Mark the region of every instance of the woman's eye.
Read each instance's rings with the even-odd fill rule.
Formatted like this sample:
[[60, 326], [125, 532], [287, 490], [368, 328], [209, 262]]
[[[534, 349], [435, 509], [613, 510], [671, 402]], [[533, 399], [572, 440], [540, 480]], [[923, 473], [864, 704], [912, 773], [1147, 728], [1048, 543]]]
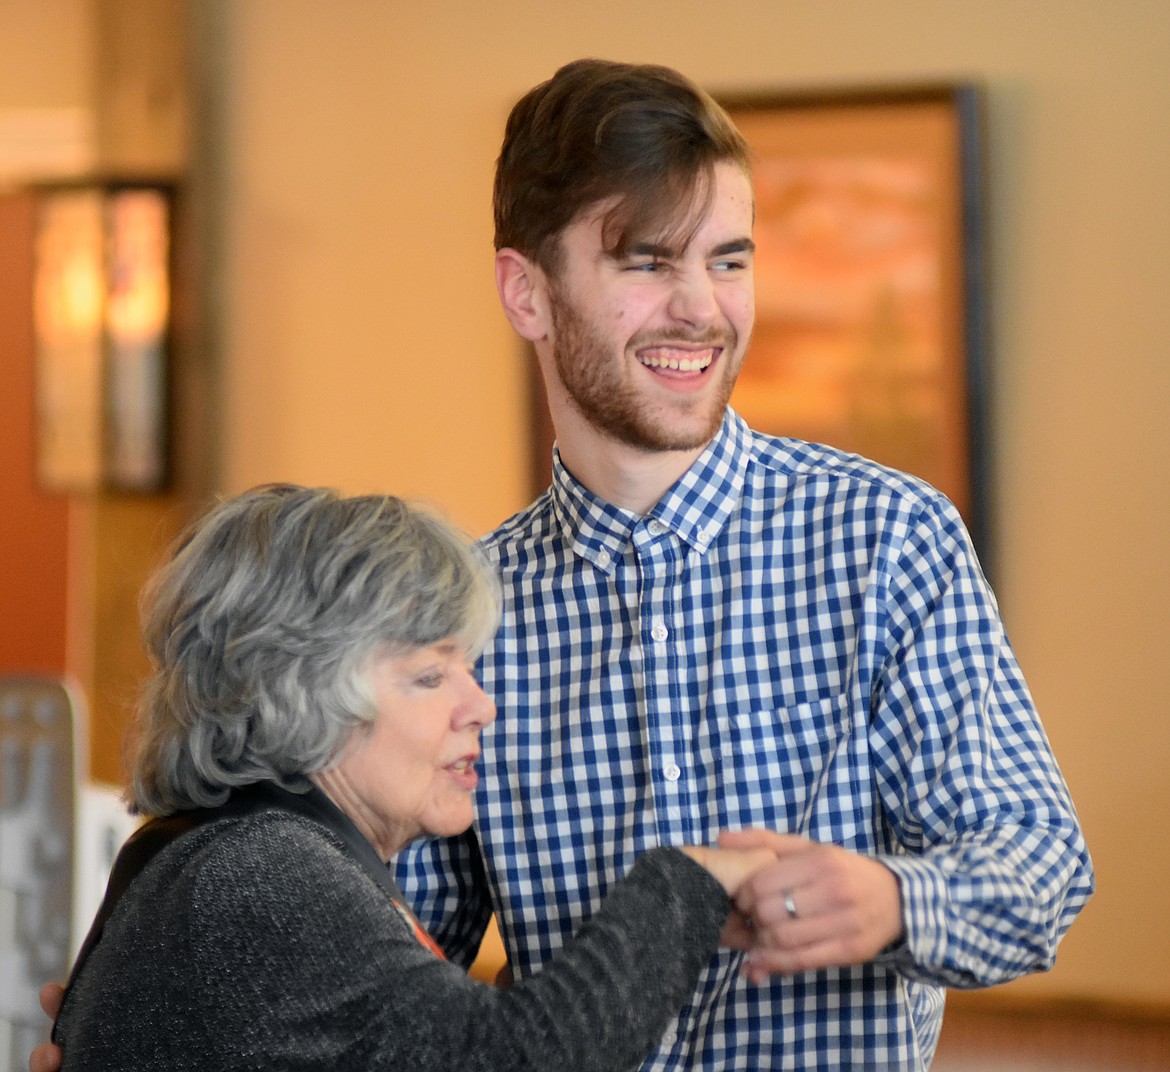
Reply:
[[440, 687], [444, 679], [444, 675], [439, 671], [432, 671], [417, 676], [414, 683], [421, 688], [432, 689]]

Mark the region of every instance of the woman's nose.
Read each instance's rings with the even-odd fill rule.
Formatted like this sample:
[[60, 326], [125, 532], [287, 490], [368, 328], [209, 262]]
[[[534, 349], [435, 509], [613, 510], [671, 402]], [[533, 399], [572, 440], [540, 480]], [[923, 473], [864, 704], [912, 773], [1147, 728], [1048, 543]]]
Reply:
[[495, 720], [497, 712], [494, 702], [484, 691], [469, 669], [466, 673], [465, 694], [460, 704], [458, 723], [463, 726], [474, 725], [485, 727]]

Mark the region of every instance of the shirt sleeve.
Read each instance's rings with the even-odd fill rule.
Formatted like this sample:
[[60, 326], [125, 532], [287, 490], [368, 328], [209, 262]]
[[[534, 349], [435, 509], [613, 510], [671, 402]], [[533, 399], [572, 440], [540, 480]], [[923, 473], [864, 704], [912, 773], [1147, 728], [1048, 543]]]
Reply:
[[986, 986], [1052, 966], [1059, 940], [1094, 889], [1092, 867], [1075, 810], [964, 529], [952, 506], [941, 498], [909, 525], [897, 550], [886, 597], [888, 651], [872, 703], [871, 736], [879, 793], [901, 850], [881, 858], [900, 880], [906, 940], [884, 956], [910, 977], [952, 987]]

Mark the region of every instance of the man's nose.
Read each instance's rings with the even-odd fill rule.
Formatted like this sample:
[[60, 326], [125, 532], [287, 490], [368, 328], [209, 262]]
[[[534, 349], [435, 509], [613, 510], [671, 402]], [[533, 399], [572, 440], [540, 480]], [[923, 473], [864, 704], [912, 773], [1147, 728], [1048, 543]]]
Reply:
[[710, 324], [718, 315], [718, 306], [715, 295], [714, 283], [706, 271], [680, 272], [673, 281], [668, 311], [673, 319], [693, 326], [700, 327]]

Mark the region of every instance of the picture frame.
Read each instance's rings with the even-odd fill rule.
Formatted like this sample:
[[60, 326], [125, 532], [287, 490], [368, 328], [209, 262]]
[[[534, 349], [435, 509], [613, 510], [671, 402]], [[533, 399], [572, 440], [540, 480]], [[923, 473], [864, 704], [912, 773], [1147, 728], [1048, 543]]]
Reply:
[[[971, 83], [836, 89], [718, 97], [752, 148], [756, 204], [755, 237], [756, 328], [730, 404], [759, 432], [825, 443], [919, 476], [951, 498], [969, 530], [985, 572], [990, 570], [987, 341], [983, 228], [982, 113], [979, 88]], [[548, 486], [553, 433], [533, 360], [533, 484], [537, 494]]]
[[752, 148], [756, 211], [756, 327], [731, 404], [757, 431], [832, 445], [922, 478], [948, 496], [964, 519], [985, 569], [989, 569], [988, 398], [981, 109], [980, 89], [970, 82], [728, 97], [720, 100]]

